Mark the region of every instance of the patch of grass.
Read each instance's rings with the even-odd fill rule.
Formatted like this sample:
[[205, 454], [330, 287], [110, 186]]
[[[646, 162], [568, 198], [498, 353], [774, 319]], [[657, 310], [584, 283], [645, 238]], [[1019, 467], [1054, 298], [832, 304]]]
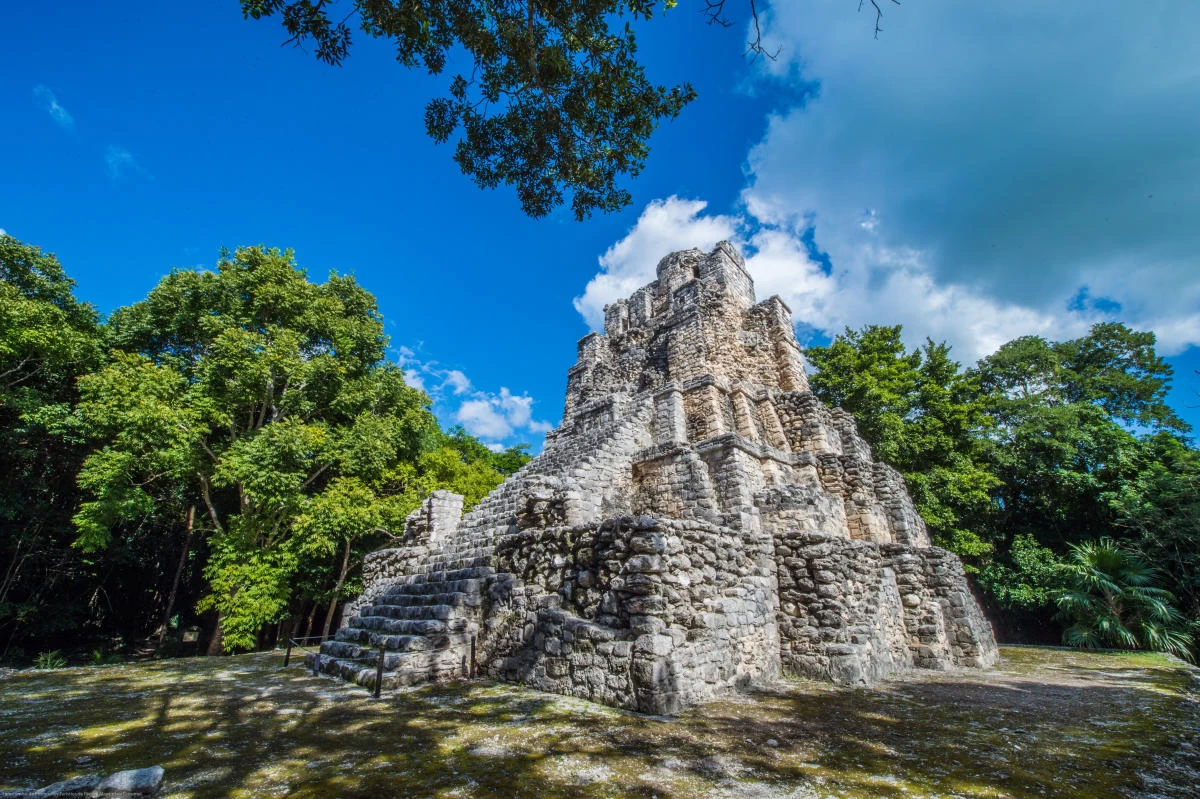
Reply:
[[767, 690], [711, 703], [671, 720], [656, 719], [502, 684], [479, 682], [426, 687], [372, 699], [365, 691], [292, 667], [284, 670], [276, 653], [17, 673], [0, 681], [0, 787], [32, 787], [73, 776], [160, 764], [165, 768], [167, 796], [438, 797], [900, 797], [1067, 797], [1192, 796], [1200, 778], [1200, 683], [1193, 668], [1158, 655], [1005, 647], [999, 668], [986, 672], [923, 672], [868, 689], [841, 688], [808, 681], [784, 681]]
[[63, 668], [67, 665], [67, 661], [60, 651], [55, 650], [53, 651], [43, 652], [38, 654], [34, 662], [35, 668], [42, 670], [47, 670]]
[[89, 657], [89, 663], [94, 666], [99, 666], [110, 665], [121, 662], [122, 658], [115, 653], [107, 651], [103, 649], [93, 649]]

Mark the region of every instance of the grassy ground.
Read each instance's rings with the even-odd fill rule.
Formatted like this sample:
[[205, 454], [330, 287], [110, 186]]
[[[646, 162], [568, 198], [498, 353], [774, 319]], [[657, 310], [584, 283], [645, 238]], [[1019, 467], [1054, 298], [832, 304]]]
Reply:
[[0, 678], [0, 788], [34, 787], [73, 776], [161, 764], [166, 770], [167, 796], [480, 797], [492, 796], [798, 797], [944, 796], [949, 797], [1200, 797], [1200, 678], [1194, 670], [1160, 656], [1007, 647], [999, 667], [988, 672], [925, 673], [867, 689], [846, 689], [805, 681], [783, 681], [771, 690], [712, 703], [674, 719], [655, 719], [500, 684], [483, 682], [426, 688], [372, 699], [365, 691], [308, 674], [299, 664], [284, 670], [278, 653], [7, 674]]

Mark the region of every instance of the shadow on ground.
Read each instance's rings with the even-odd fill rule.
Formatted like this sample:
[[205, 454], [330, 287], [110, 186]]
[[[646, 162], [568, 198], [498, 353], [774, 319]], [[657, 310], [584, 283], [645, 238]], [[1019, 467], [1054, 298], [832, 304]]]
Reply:
[[505, 685], [481, 682], [431, 687], [372, 699], [364, 690], [312, 675], [272, 654], [11, 674], [0, 679], [0, 788], [33, 787], [73, 776], [161, 764], [170, 796], [462, 797], [694, 797], [958, 796], [963, 797], [1195, 797], [1200, 779], [1200, 683], [1195, 670], [1159, 656], [1008, 647], [998, 668], [988, 672], [930, 673], [899, 679], [871, 689], [850, 689], [803, 681], [784, 681], [769, 690], [712, 703], [674, 719], [656, 719]]

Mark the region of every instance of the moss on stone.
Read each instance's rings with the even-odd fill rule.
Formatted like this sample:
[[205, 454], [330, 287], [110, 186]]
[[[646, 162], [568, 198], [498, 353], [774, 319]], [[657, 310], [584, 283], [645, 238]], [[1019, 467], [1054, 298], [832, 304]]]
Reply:
[[165, 768], [168, 796], [444, 797], [537, 796], [541, 797], [842, 796], [1074, 797], [1193, 796], [1200, 777], [1200, 683], [1193, 668], [1158, 655], [1005, 647], [999, 668], [986, 672], [925, 672], [869, 688], [852, 689], [805, 681], [784, 681], [766, 691], [710, 703], [673, 719], [657, 719], [493, 682], [459, 683], [393, 693], [376, 702], [364, 690], [312, 675], [297, 665], [283, 670], [278, 654], [16, 673], [0, 678], [0, 788], [32, 787], [79, 775], [159, 764]]

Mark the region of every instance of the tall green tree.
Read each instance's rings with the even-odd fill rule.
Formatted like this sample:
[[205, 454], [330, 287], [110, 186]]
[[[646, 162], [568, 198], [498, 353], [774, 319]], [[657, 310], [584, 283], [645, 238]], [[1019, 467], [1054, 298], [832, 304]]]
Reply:
[[1172, 368], [1155, 353], [1153, 333], [1133, 331], [1118, 323], [1096, 324], [1086, 336], [1056, 344], [1037, 337], [1023, 337], [1010, 342], [980, 362], [976, 371], [989, 413], [996, 423], [991, 435], [990, 468], [1003, 482], [997, 493], [999, 525], [1009, 531], [1032, 531], [1041, 543], [1059, 551], [1069, 544], [1110, 535], [1115, 518], [1107, 496], [1137, 475], [1144, 460], [1142, 431], [1181, 434], [1189, 429], [1165, 402]]
[[47, 635], [79, 627], [84, 622], [79, 605], [63, 599], [86, 592], [85, 585], [94, 567], [69, 548], [74, 533], [69, 521], [78, 497], [74, 475], [87, 451], [71, 422], [71, 408], [76, 399], [75, 379], [100, 363], [101, 349], [96, 310], [74, 298], [75, 285], [54, 256], [0, 233], [0, 637], [0, 657], [15, 639], [29, 638], [36, 629]]
[[848, 328], [827, 346], [806, 348], [805, 356], [816, 369], [810, 377], [811, 389], [824, 401], [848, 411], [854, 416], [860, 432], [877, 457], [898, 469], [904, 476], [916, 504], [937, 543], [974, 560], [987, 555], [991, 545], [979, 532], [990, 511], [990, 493], [998, 481], [979, 464], [981, 438], [988, 421], [978, 400], [978, 385], [950, 356], [950, 346], [928, 340], [922, 348], [908, 351], [902, 342], [900, 326], [869, 325], [857, 331]]
[[1136, 476], [1122, 483], [1109, 497], [1122, 539], [1148, 562], [1154, 564], [1176, 599], [1176, 605], [1183, 615], [1192, 641], [1193, 653], [1200, 656], [1200, 453], [1171, 435], [1157, 434], [1145, 442]]
[[384, 360], [385, 336], [375, 300], [351, 278], [331, 275], [325, 283], [311, 283], [289, 253], [248, 247], [222, 257], [215, 272], [174, 271], [141, 302], [115, 312], [108, 327], [113, 353], [111, 365], [82, 379], [79, 417], [101, 445], [86, 461], [78, 479], [88, 495], [76, 517], [80, 547], [88, 552], [109, 546], [115, 531], [128, 531], [167, 506], [181, 519], [196, 505], [210, 552], [204, 574], [210, 589], [200, 606], [218, 612], [220, 638], [229, 649], [251, 648], [259, 628], [285, 614], [299, 558], [317, 545], [301, 539], [315, 525], [297, 527], [295, 521], [325, 491], [344, 492], [345, 480], [376, 481], [396, 463], [414, 461], [437, 430], [425, 395], [405, 385], [400, 369]]
[[1052, 342], [1033, 335], [1011, 340], [979, 363], [972, 373], [978, 380], [987, 412], [994, 423], [985, 442], [987, 469], [1001, 481], [996, 489], [992, 531], [998, 552], [979, 577], [982, 585], [1006, 612], [1030, 627], [1045, 627], [1056, 609], [1049, 599], [1061, 586], [1062, 563], [1071, 558], [1071, 546], [1108, 538], [1127, 545], [1128, 533], [1119, 527], [1112, 497], [1137, 479], [1153, 456], [1147, 448], [1150, 439], [1159, 435], [1177, 440], [1188, 428], [1165, 402], [1172, 370], [1155, 352], [1153, 333], [1134, 331], [1116, 322], [1095, 325], [1086, 336], [1063, 342]]

